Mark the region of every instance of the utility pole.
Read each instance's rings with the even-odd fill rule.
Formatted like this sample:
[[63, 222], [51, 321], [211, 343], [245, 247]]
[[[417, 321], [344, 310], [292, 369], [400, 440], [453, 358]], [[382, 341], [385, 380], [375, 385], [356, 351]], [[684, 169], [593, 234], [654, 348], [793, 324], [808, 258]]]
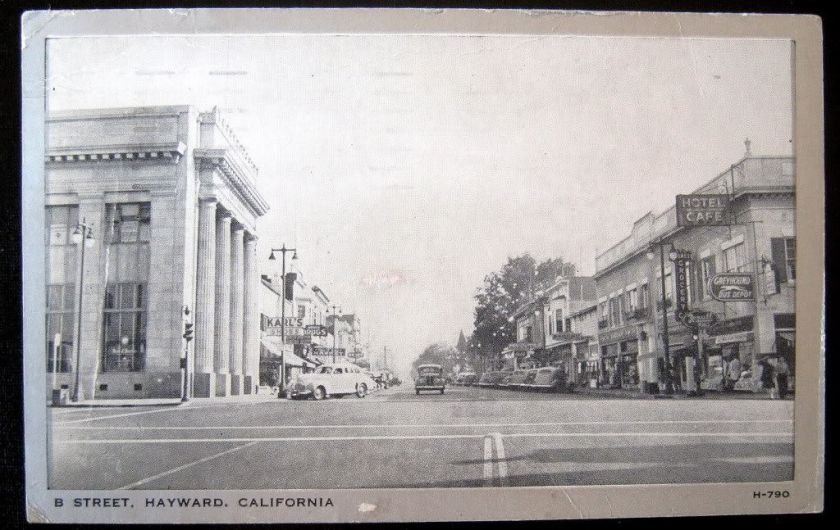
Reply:
[[383, 357], [384, 355], [383, 365], [384, 363], [383, 369], [386, 370], [387, 370], [388, 366], [387, 359], [387, 346], [384, 346]]
[[333, 322], [333, 339], [332, 358], [332, 362], [335, 363], [336, 361], [336, 341], [338, 330], [338, 317], [341, 312], [341, 307], [334, 304], [328, 307], [328, 313], [330, 307], [332, 308]]
[[286, 294], [286, 267], [285, 256], [287, 252], [293, 252], [292, 261], [297, 260], [296, 248], [286, 248], [284, 243], [280, 249], [272, 248], [270, 253], [269, 260], [276, 260], [274, 252], [280, 252], [282, 256], [282, 268], [281, 279], [282, 283], [281, 292], [281, 342], [283, 349], [281, 360], [281, 367], [280, 382], [278, 394], [278, 398], [282, 398], [285, 387], [286, 372], [285, 353], [285, 316]]

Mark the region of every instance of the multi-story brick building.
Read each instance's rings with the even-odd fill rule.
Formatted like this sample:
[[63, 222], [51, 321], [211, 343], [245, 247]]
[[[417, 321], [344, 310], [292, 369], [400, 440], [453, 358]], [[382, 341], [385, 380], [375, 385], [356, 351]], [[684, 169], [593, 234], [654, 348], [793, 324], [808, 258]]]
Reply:
[[[742, 159], [693, 192], [699, 194], [721, 194], [731, 197], [731, 226], [677, 227], [675, 207], [657, 215], [650, 213], [635, 222], [631, 234], [596, 257], [595, 279], [597, 284], [602, 378], [604, 383], [653, 391], [666, 382], [663, 304], [667, 313], [669, 360], [673, 370], [673, 381], [678, 389], [691, 386], [691, 363], [685, 359], [700, 358], [701, 385], [710, 389], [719, 387], [723, 367], [735, 357], [745, 370], [735, 388], [760, 391], [759, 362], [785, 356], [791, 369], [794, 365], [796, 251], [794, 187], [794, 160], [789, 157], [752, 156], [747, 141], [747, 152]], [[699, 334], [674, 318], [674, 264], [668, 257], [672, 249], [686, 251], [689, 257], [687, 272], [688, 308], [712, 316], [718, 322]], [[726, 302], [717, 301], [709, 294], [708, 283], [719, 272], [743, 272], [753, 277], [755, 300]], [[661, 288], [660, 248], [665, 255], [665, 293]]]

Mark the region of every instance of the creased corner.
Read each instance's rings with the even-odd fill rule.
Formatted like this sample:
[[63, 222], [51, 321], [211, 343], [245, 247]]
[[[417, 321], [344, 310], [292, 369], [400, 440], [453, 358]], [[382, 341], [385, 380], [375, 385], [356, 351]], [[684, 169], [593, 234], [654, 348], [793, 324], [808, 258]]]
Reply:
[[47, 516], [39, 507], [35, 506], [30, 503], [27, 503], [27, 521], [30, 523], [50, 523], [52, 522]]
[[30, 11], [24, 12], [21, 16], [21, 50], [25, 50], [31, 38], [36, 37], [51, 21], [57, 17], [69, 14], [75, 16], [75, 11], [65, 11], [42, 10], [38, 11]]

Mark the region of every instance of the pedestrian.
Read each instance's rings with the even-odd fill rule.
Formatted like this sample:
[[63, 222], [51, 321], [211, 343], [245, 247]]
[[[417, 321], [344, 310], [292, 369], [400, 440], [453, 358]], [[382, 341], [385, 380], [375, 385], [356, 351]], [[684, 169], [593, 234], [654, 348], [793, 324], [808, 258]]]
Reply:
[[769, 389], [771, 394], [771, 398], [773, 398], [775, 393], [774, 382], [773, 367], [766, 358], [759, 361], [759, 365], [761, 368], [760, 380], [761, 380], [761, 389]]
[[736, 384], [740, 379], [741, 375], [742, 367], [740, 360], [737, 356], [733, 355], [729, 362], [727, 366], [727, 390], [734, 390]]
[[776, 364], [775, 375], [775, 385], [777, 394], [780, 400], [786, 397], [788, 390], [788, 379], [790, 371], [789, 366], [784, 357], [779, 357]]

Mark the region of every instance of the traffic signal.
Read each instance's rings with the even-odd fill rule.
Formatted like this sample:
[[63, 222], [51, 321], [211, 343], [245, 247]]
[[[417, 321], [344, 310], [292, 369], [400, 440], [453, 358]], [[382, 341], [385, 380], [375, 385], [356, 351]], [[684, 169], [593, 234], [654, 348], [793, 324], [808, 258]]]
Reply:
[[183, 338], [188, 342], [192, 340], [193, 338], [193, 323], [188, 322], [184, 322], [184, 329]]

